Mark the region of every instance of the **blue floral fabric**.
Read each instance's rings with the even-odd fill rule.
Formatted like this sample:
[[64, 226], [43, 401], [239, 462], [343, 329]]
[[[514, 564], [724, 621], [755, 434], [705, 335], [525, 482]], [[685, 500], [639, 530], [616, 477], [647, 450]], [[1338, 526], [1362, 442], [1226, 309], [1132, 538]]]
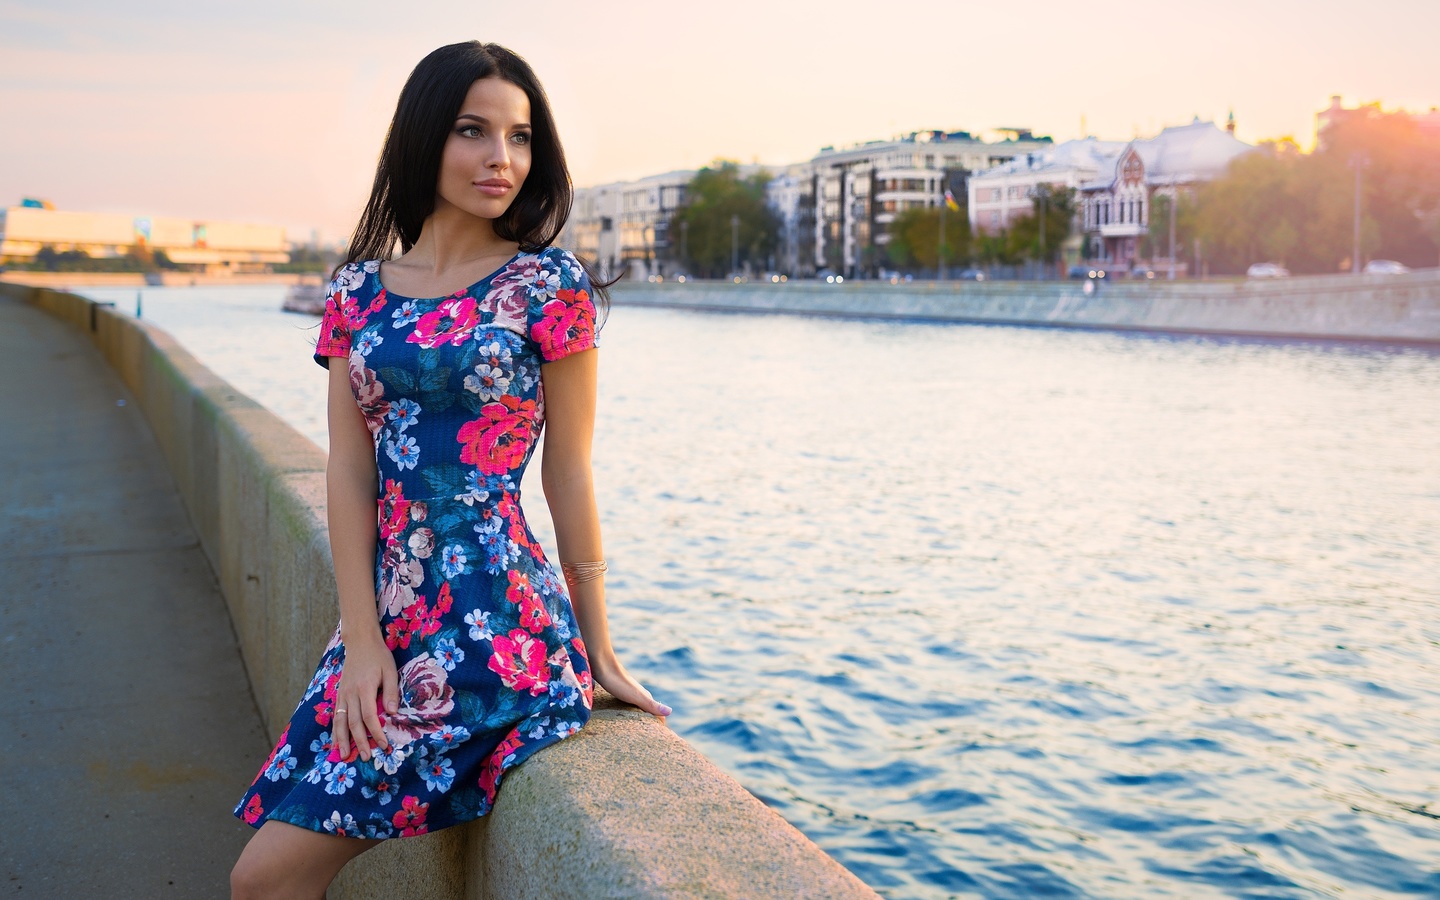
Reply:
[[376, 583], [378, 622], [399, 671], [401, 709], [393, 716], [379, 710], [390, 751], [340, 758], [334, 735], [334, 699], [345, 656], [338, 627], [294, 715], [235, 813], [255, 827], [271, 819], [341, 836], [379, 838], [416, 835], [473, 819], [490, 810], [504, 773], [539, 749], [578, 731], [589, 718], [593, 690], [585, 649], [565, 588], [528, 526], [520, 507], [520, 481], [544, 424], [540, 365], [596, 346], [595, 313], [588, 277], [572, 253], [549, 248], [522, 254], [469, 289], [443, 298], [415, 299], [388, 293], [379, 281], [379, 261], [348, 264], [331, 283], [314, 359], [327, 367], [331, 357], [347, 359], [351, 387], [374, 441], [378, 477]]

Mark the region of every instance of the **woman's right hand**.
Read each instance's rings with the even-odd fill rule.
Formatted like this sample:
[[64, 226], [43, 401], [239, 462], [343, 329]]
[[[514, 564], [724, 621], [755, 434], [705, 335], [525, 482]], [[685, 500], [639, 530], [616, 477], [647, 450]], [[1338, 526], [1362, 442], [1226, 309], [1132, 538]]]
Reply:
[[345, 656], [340, 680], [337, 685], [333, 723], [335, 743], [341, 760], [353, 760], [356, 749], [360, 758], [367, 761], [371, 758], [371, 743], [388, 752], [390, 748], [379, 715], [381, 701], [387, 714], [396, 715], [399, 705], [398, 676], [394, 658], [377, 631], [374, 635], [345, 642]]

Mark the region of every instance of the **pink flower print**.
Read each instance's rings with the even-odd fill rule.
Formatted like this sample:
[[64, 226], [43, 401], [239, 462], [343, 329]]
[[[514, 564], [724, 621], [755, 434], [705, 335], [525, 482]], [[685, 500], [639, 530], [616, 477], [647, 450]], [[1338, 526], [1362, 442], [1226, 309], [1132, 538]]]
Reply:
[[392, 823], [395, 827], [401, 829], [400, 836], [413, 836], [426, 833], [428, 827], [426, 821], [429, 804], [420, 802], [417, 796], [406, 796], [402, 802], [402, 808], [395, 813], [392, 818]]
[[511, 630], [508, 636], [496, 636], [492, 643], [494, 650], [487, 667], [500, 676], [506, 687], [516, 691], [528, 690], [532, 696], [538, 696], [548, 690], [549, 670], [546, 660], [546, 648], [543, 642], [535, 638], [524, 629], [517, 628]]
[[408, 540], [408, 546], [412, 555], [418, 559], [427, 559], [432, 555], [435, 542], [434, 531], [427, 527], [421, 527], [411, 534]]
[[487, 804], [493, 804], [503, 772], [505, 763], [523, 744], [523, 740], [517, 731], [512, 730], [487, 758], [480, 775], [478, 783], [485, 795]]
[[450, 297], [440, 302], [435, 310], [420, 317], [413, 331], [407, 338], [407, 342], [419, 344], [423, 348], [429, 349], [448, 343], [458, 347], [470, 337], [479, 321], [479, 314], [475, 299], [467, 295]]
[[509, 584], [506, 590], [506, 598], [510, 603], [520, 604], [525, 596], [534, 594], [534, 590], [527, 573], [510, 569], [507, 573]]
[[532, 633], [537, 634], [553, 622], [543, 601], [538, 594], [532, 592], [522, 601], [520, 611], [520, 624]]
[[494, 278], [486, 298], [487, 305], [493, 303], [495, 313], [492, 324], [523, 335], [527, 316], [527, 310], [531, 287], [542, 270], [541, 261], [538, 256], [528, 255], [514, 262]]
[[403, 495], [403, 484], [387, 478], [385, 485], [385, 493], [379, 502], [379, 518], [381, 539], [387, 540], [401, 533], [406, 528], [409, 517], [411, 504]]
[[386, 718], [383, 724], [385, 734], [393, 746], [403, 747], [445, 725], [444, 718], [454, 710], [454, 689], [447, 681], [447, 672], [439, 661], [424, 653], [407, 662], [398, 673], [401, 700], [398, 712]]
[[383, 426], [390, 407], [389, 402], [384, 399], [384, 385], [377, 380], [375, 371], [364, 366], [363, 359], [358, 353], [352, 353], [349, 359], [349, 372], [352, 391], [365, 418], [367, 426], [372, 435], [377, 434]]
[[243, 818], [246, 823], [253, 825], [258, 822], [264, 814], [259, 795], [253, 795], [243, 811]]
[[587, 349], [593, 345], [594, 307], [587, 292], [583, 290], [564, 289], [557, 292], [556, 298], [544, 304], [541, 318], [531, 326], [531, 336], [540, 346], [543, 359], [550, 360], [559, 358], [569, 353]]
[[416, 602], [416, 590], [423, 585], [425, 577], [423, 566], [418, 560], [407, 558], [403, 544], [396, 539], [387, 542], [380, 564], [380, 590], [377, 600], [380, 614], [391, 616], [399, 615]]
[[460, 460], [475, 467], [485, 474], [503, 474], [518, 468], [534, 441], [535, 401], [506, 395], [497, 402], [487, 404], [480, 409], [481, 418], [462, 424], [456, 439], [464, 445], [460, 452]]
[[435, 619], [435, 627], [426, 633], [432, 633], [438, 630], [439, 624], [438, 620], [441, 615], [449, 611], [453, 605], [453, 599], [450, 584], [446, 582], [441, 585], [436, 601], [434, 609]]

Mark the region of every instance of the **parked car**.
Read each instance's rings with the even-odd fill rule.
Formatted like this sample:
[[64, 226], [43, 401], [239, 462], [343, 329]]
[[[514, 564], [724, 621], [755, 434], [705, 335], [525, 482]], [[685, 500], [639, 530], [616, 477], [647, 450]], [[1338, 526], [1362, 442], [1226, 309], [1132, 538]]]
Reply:
[[1147, 279], [1152, 280], [1157, 277], [1156, 271], [1148, 265], [1141, 264], [1137, 264], [1129, 271], [1129, 277], [1133, 279]]
[[968, 268], [963, 270], [956, 276], [958, 280], [963, 280], [981, 282], [985, 281], [987, 276], [984, 271], [972, 268]]
[[1084, 279], [1090, 277], [1090, 268], [1083, 265], [1073, 265], [1068, 268], [1067, 273], [1067, 277], [1071, 279]]
[[1365, 265], [1362, 270], [1362, 274], [1387, 275], [1399, 275], [1408, 274], [1411, 270], [1399, 261], [1383, 260], [1372, 260]]
[[1252, 264], [1247, 270], [1246, 274], [1248, 278], [1260, 279], [1289, 277], [1290, 273], [1285, 267], [1277, 263], [1264, 262]]

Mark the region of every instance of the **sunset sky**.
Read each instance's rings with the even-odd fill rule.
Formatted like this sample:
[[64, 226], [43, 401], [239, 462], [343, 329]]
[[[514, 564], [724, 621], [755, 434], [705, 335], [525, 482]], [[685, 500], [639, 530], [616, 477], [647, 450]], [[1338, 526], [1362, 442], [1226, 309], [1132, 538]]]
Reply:
[[49, 0], [0, 3], [0, 206], [34, 195], [64, 208], [284, 224], [294, 239], [344, 237], [363, 202], [397, 93], [413, 64], [437, 45], [473, 38], [503, 43], [529, 59], [548, 89], [578, 186], [700, 166], [718, 157], [778, 164], [809, 159], [824, 145], [842, 145], [929, 128], [974, 130], [1020, 125], [1063, 141], [1083, 134], [1124, 140], [1198, 117], [1222, 121], [1232, 107], [1245, 141], [1290, 135], [1309, 146], [1317, 112], [1332, 95], [1420, 111], [1440, 104], [1440, 64], [1435, 63], [1440, 1], [1374, 0], [1367, 4], [1326, 0], [1224, 0], [1179, 4], [896, 2], [552, 2], [257, 0], [242, 2]]

